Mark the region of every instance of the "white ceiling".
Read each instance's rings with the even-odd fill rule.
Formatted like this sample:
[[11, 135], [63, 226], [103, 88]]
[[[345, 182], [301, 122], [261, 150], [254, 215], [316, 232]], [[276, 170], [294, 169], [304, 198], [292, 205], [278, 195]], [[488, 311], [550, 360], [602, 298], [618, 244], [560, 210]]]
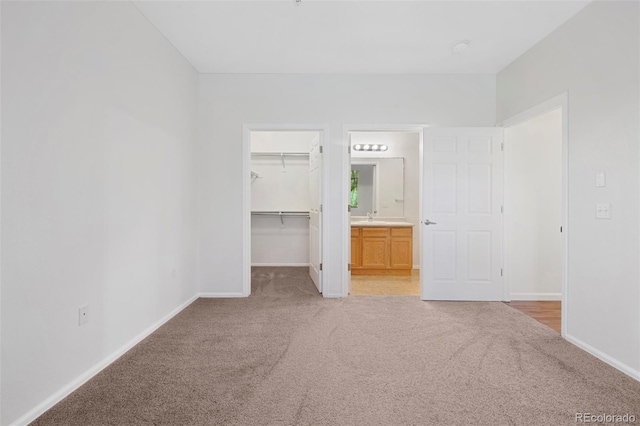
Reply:
[[[496, 73], [582, 9], [590, 1], [521, 1], [346, 1], [302, 0], [298, 6], [294, 0], [266, 1], [134, 1], [135, 5], [201, 73]], [[454, 54], [451, 49], [454, 43], [466, 39], [472, 42], [463, 54]]]

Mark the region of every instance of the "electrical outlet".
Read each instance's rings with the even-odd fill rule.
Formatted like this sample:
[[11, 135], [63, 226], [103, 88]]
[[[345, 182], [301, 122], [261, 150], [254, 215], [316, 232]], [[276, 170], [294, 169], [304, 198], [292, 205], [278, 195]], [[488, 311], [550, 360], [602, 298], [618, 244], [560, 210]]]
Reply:
[[606, 185], [606, 173], [603, 171], [596, 173], [595, 184], [596, 187], [605, 187]]
[[604, 204], [596, 204], [596, 218], [599, 219], [611, 219], [611, 204], [606, 204], [602, 203]]
[[89, 321], [89, 317], [88, 306], [86, 305], [84, 306], [79, 308], [79, 325], [83, 325], [87, 323]]

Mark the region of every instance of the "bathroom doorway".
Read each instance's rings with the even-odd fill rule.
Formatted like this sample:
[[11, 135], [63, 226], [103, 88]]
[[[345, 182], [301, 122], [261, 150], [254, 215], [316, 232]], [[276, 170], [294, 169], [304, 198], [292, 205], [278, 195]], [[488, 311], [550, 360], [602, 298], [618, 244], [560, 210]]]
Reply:
[[418, 297], [420, 293], [420, 243], [421, 239], [420, 219], [421, 197], [421, 130], [400, 130], [360, 130], [347, 132], [350, 148], [350, 230], [351, 276], [350, 295], [405, 295]]

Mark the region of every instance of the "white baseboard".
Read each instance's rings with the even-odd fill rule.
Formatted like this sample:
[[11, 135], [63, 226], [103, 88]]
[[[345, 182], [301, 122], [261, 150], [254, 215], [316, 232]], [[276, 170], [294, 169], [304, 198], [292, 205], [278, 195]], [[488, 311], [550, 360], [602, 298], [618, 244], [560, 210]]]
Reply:
[[511, 293], [511, 300], [514, 301], [561, 301], [562, 297], [561, 293]]
[[219, 292], [210, 292], [208, 293], [200, 293], [199, 292], [198, 297], [205, 298], [235, 298], [246, 297], [243, 293], [239, 292], [231, 292], [227, 293], [223, 292], [217, 293]]
[[580, 348], [622, 372], [640, 382], [640, 371], [637, 370], [617, 360], [575, 337], [565, 333], [565, 339]]
[[252, 263], [251, 266], [254, 267], [308, 267], [310, 263]]
[[197, 295], [183, 303], [149, 327], [111, 354], [76, 378], [34, 408], [12, 423], [12, 426], [26, 426], [73, 392], [115, 361], [140, 342], [196, 300], [199, 296]]

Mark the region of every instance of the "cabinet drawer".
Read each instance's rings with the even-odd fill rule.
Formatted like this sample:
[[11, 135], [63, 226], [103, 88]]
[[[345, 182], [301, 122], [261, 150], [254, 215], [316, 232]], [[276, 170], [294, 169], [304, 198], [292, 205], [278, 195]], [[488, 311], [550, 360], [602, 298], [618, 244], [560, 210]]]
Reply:
[[394, 237], [411, 237], [412, 235], [412, 228], [410, 227], [393, 227], [395, 228], [391, 228], [391, 236]]
[[357, 227], [351, 227], [351, 235], [352, 237], [356, 237], [360, 235], [360, 232], [361, 228]]
[[365, 237], [387, 237], [389, 229], [387, 228], [361, 228], [362, 230], [362, 236]]

